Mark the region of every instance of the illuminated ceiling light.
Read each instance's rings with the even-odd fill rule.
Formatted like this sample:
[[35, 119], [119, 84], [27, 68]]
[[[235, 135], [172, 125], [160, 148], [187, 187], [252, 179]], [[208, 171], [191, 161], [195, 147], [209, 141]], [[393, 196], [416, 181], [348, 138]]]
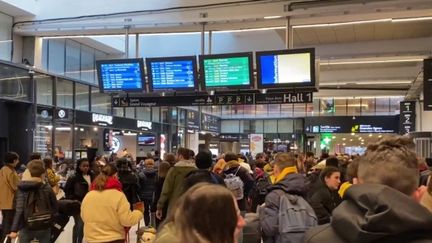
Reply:
[[346, 146], [346, 144], [344, 143], [341, 145]]
[[370, 134], [369, 133], [369, 137], [372, 137], [374, 135]]
[[347, 140], [345, 139], [347, 138], [342, 138], [343, 141]]
[[282, 16], [268, 16], [264, 17], [264, 19], [275, 19], [282, 18]]
[[382, 136], [383, 135], [379, 135], [378, 138], [381, 138]]
[[310, 24], [293, 26], [293, 28], [307, 28], [326, 27], [330, 27], [348, 25], [359, 24], [374, 23], [387, 22], [391, 22], [392, 20], [391, 18], [387, 18], [385, 19], [366, 20], [358, 21], [340, 22], [333, 23], [315, 24]]
[[354, 139], [350, 139], [350, 142], [354, 141], [352, 140]]
[[212, 32], [223, 33], [230, 33], [245, 32], [258, 31], [275, 30], [282, 29], [286, 29], [286, 27], [284, 26], [277, 26], [279, 27], [275, 27], [259, 28], [244, 29], [234, 30], [227, 30], [218, 31], [216, 30]]
[[96, 127], [94, 127], [93, 130], [96, 131], [99, 129]]
[[406, 22], [417, 21], [432, 20], [432, 16], [423, 16], [425, 17], [420, 17], [404, 18], [399, 18], [393, 19], [390, 21], [396, 23], [399, 22]]
[[333, 82], [325, 82], [325, 81], [320, 83], [320, 86], [331, 86], [350, 85], [363, 85], [368, 84], [366, 85], [372, 84], [370, 85], [377, 84], [410, 84], [414, 81], [412, 80], [370, 80], [366, 81], [358, 80], [349, 81]]
[[77, 36], [70, 35], [67, 35], [63, 36], [46, 36], [41, 38], [44, 39], [57, 39], [74, 38], [112, 38], [125, 37], [125, 35], [75, 35]]
[[351, 136], [355, 136], [355, 133], [351, 133]]
[[336, 136], [332, 136], [332, 139], [336, 139]]
[[329, 62], [322, 61], [321, 60], [320, 65], [324, 66], [327, 65], [340, 65], [359, 64], [371, 64], [386, 63], [390, 63], [409, 62], [420, 62], [424, 60], [423, 58], [407, 58], [405, 59], [398, 59], [378, 60], [368, 60], [340, 61], [327, 61]]

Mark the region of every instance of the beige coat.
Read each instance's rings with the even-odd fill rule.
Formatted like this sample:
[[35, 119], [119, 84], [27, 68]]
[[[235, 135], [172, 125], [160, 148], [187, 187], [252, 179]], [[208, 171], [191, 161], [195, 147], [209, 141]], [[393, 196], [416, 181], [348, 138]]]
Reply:
[[9, 210], [13, 209], [13, 203], [16, 190], [17, 192], [17, 187], [19, 182], [19, 178], [15, 170], [11, 167], [7, 165], [6, 165], [1, 168], [0, 173], [0, 210]]
[[[143, 217], [143, 213], [137, 210], [131, 211], [130, 209], [130, 205], [124, 193], [114, 189], [107, 189], [103, 191], [89, 191], [83, 200], [81, 207], [81, 216], [84, 223], [84, 235], [86, 240], [91, 243], [100, 242], [108, 242], [125, 239], [125, 232], [124, 227], [130, 227], [138, 223]], [[130, 233], [135, 233], [131, 231]]]

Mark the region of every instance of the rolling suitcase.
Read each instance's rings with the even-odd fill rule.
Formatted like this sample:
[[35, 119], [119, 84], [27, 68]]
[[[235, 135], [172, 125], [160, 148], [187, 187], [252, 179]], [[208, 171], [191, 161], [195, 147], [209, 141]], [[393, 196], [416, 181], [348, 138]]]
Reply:
[[51, 228], [51, 243], [54, 243], [62, 232], [63, 232], [65, 227], [69, 221], [70, 216], [62, 214], [59, 214], [54, 217], [54, 222], [52, 227]]

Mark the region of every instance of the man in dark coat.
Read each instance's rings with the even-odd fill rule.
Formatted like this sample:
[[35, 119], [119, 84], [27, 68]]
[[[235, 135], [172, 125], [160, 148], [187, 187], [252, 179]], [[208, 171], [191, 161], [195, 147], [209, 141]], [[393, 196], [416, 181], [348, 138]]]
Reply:
[[393, 242], [432, 242], [432, 214], [417, 202], [421, 198], [423, 190], [418, 188], [419, 175], [417, 155], [413, 151], [414, 144], [408, 137], [388, 137], [377, 143], [369, 145], [365, 154], [359, 163], [358, 176], [360, 184], [351, 186], [345, 193], [343, 202], [333, 211], [332, 220], [330, 224], [317, 227], [307, 232], [304, 242], [310, 243], [321, 242], [343, 243]]
[[[307, 187], [305, 177], [297, 172], [296, 163], [296, 159], [292, 153], [282, 153], [277, 155], [275, 159], [274, 174], [276, 176], [274, 185], [270, 186], [268, 190], [269, 192], [265, 199], [265, 204], [259, 208], [258, 212], [259, 212], [260, 223], [262, 230], [264, 243], [286, 243], [301, 242], [305, 232], [280, 232], [280, 226], [283, 222], [279, 222], [279, 215], [284, 211], [280, 207], [281, 198], [287, 194], [301, 197], [305, 197]], [[313, 212], [313, 209], [309, 206], [310, 211]], [[316, 216], [313, 214], [315, 221], [316, 223]], [[301, 218], [299, 221], [303, 221]]]

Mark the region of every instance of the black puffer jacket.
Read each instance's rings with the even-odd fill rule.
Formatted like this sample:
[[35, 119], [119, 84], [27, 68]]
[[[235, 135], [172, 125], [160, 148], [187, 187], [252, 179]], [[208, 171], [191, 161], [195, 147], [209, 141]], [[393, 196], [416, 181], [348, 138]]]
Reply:
[[242, 211], [246, 211], [246, 200], [250, 193], [254, 185], [254, 180], [251, 175], [246, 169], [242, 167], [237, 163], [232, 163], [232, 161], [229, 161], [223, 172], [223, 176], [225, 177], [230, 174], [236, 174], [237, 171], [237, 176], [241, 179], [244, 185], [244, 198], [240, 200], [237, 201], [239, 209]]
[[[87, 181], [86, 181], [81, 173], [74, 172], [76, 173], [68, 179], [65, 185], [64, 191], [67, 199], [82, 201], [89, 190], [89, 186]], [[91, 173], [89, 173], [92, 182], [94, 179], [94, 175]]]
[[393, 243], [397, 242], [404, 243], [421, 243], [432, 242], [432, 214], [425, 208], [410, 197], [394, 189], [387, 186], [375, 184], [363, 184], [361, 185], [354, 185], [349, 188], [344, 196], [344, 200], [333, 212], [332, 223], [325, 225], [316, 227], [307, 232], [305, 238], [305, 243], [319, 243], [323, 242], [342, 243], [369, 243], [374, 242], [385, 243]]
[[140, 201], [139, 195], [138, 195], [140, 187], [137, 175], [131, 171], [119, 171], [118, 173], [119, 181], [121, 182], [124, 194], [125, 194], [128, 200], [131, 205], [131, 209], [133, 208], [133, 204]]
[[15, 200], [15, 214], [13, 222], [11, 229], [11, 232], [18, 232], [21, 228], [26, 227], [24, 220], [24, 215], [28, 215], [27, 201], [29, 193], [30, 192], [38, 190], [41, 190], [45, 200], [50, 204], [51, 211], [53, 216], [58, 212], [58, 207], [56, 197], [50, 185], [41, 183], [43, 182], [26, 181], [22, 181], [18, 186], [18, 190], [16, 194]]
[[155, 192], [156, 188], [156, 184], [158, 179], [158, 170], [153, 168], [149, 169], [143, 168], [138, 173], [139, 182], [140, 188], [139, 193], [141, 201], [142, 200], [146, 200], [153, 201]]
[[331, 218], [332, 211], [343, 201], [340, 196], [336, 190], [330, 190], [324, 183], [320, 181], [318, 186], [314, 192], [310, 195], [308, 201], [314, 210], [318, 219], [318, 224], [325, 224], [330, 222]]

